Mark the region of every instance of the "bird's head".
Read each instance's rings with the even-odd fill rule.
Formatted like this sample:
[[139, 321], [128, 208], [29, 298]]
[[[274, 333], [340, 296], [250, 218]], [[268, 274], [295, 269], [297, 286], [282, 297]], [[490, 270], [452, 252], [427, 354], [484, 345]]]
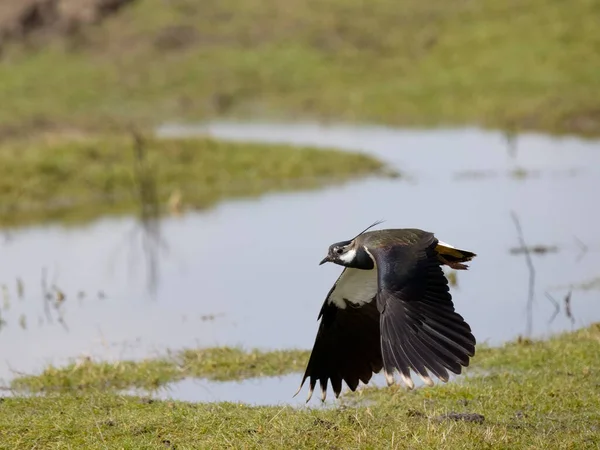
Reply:
[[333, 244], [329, 247], [327, 255], [319, 264], [321, 265], [327, 262], [331, 262], [339, 265], [346, 266], [350, 266], [354, 261], [356, 257], [357, 250], [356, 249], [355, 240], [350, 240], [348, 241], [344, 241]]
[[383, 222], [381, 221], [377, 221], [365, 229], [352, 239], [333, 244], [329, 247], [327, 256], [318, 264], [321, 265], [327, 262], [331, 262], [342, 266], [369, 269], [373, 268], [373, 263], [372, 258], [367, 255], [360, 242], [361, 238], [368, 230]]

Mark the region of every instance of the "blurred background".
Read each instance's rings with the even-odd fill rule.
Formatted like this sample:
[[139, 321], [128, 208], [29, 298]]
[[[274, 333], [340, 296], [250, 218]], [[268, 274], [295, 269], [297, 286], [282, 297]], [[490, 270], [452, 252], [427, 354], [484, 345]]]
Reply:
[[[60, 365], [82, 356], [111, 360], [145, 358], [185, 347], [241, 346], [248, 349], [311, 349], [316, 331], [318, 310], [341, 268], [317, 265], [331, 243], [348, 239], [378, 218], [385, 228], [417, 227], [435, 232], [440, 240], [478, 253], [468, 272], [449, 273], [456, 307], [471, 325], [479, 341], [497, 345], [520, 336], [541, 337], [600, 321], [600, 216], [594, 194], [600, 183], [600, 35], [597, 31], [600, 5], [594, 1], [341, 0], [0, 0], [0, 379], [7, 383], [18, 373], [37, 373], [48, 364]], [[253, 399], [266, 390], [236, 390], [215, 387], [210, 398]], [[299, 378], [269, 380], [277, 400], [295, 391]], [[206, 392], [189, 386], [184, 399], [203, 399]]]

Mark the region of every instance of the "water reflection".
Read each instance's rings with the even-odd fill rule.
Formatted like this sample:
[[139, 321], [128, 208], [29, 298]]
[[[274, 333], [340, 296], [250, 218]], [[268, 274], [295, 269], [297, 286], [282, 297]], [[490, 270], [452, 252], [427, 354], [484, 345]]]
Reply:
[[[13, 371], [34, 372], [51, 362], [59, 364], [82, 354], [105, 358], [139, 358], [161, 353], [170, 348], [222, 345], [268, 348], [310, 348], [315, 337], [319, 306], [339, 272], [338, 267], [316, 265], [329, 244], [353, 236], [368, 223], [383, 217], [389, 227], [418, 227], [434, 231], [441, 239], [479, 253], [468, 272], [458, 274], [453, 291], [457, 308], [470, 323], [479, 341], [497, 344], [525, 333], [529, 322], [534, 337], [600, 321], [600, 304], [597, 289], [577, 289], [577, 284], [598, 278], [600, 213], [593, 206], [592, 193], [600, 188], [600, 150], [595, 142], [530, 135], [518, 136], [518, 154], [509, 156], [504, 135], [474, 130], [401, 131], [378, 127], [324, 127], [316, 125], [249, 125], [230, 123], [188, 127], [162, 127], [158, 135], [182, 135], [208, 132], [221, 138], [328, 146], [371, 152], [408, 176], [404, 178], [366, 179], [317, 191], [275, 194], [223, 203], [208, 211], [158, 219], [149, 214], [126, 218], [108, 218], [80, 227], [42, 226], [11, 230], [9, 238], [0, 242], [0, 285], [6, 285], [6, 295], [0, 308], [1, 378], [9, 379]], [[557, 247], [557, 252], [529, 252], [535, 271], [535, 297], [529, 305], [529, 271], [524, 254], [510, 250], [522, 247], [510, 211], [517, 213], [527, 245]], [[458, 177], [462, 173], [493, 173], [497, 176]], [[571, 291], [568, 317], [563, 299]], [[144, 260], [148, 264], [143, 274], [135, 270]], [[521, 177], [509, 175], [519, 168]]]
[[[270, 377], [258, 378], [240, 381], [222, 382], [216, 382], [204, 379], [188, 378], [168, 385], [155, 391], [147, 391], [134, 389], [123, 392], [127, 394], [150, 397], [154, 399], [167, 400], [179, 400], [195, 402], [219, 402], [223, 401], [256, 405], [277, 405], [282, 404], [298, 406], [305, 406], [305, 398], [300, 395], [292, 397], [299, 384], [299, 374], [291, 374], [280, 377]], [[309, 407], [331, 406], [335, 404], [334, 397], [327, 399], [323, 405], [318, 402], [309, 403]]]
[[[345, 385], [338, 400], [330, 390], [325, 401], [321, 403], [319, 390], [310, 402], [306, 403], [307, 388], [303, 389], [297, 396], [293, 396], [299, 385], [302, 375], [296, 373], [283, 376], [255, 378], [239, 381], [219, 382], [203, 379], [187, 378], [152, 391], [133, 389], [125, 391], [122, 393], [162, 400], [178, 400], [196, 402], [231, 402], [255, 405], [289, 405], [300, 407], [318, 408], [339, 406], [347, 401], [355, 401], [361, 398], [354, 396], [351, 400], [345, 395], [350, 392]], [[370, 382], [369, 386], [385, 387], [386, 381], [382, 374], [376, 374]], [[424, 384], [418, 377], [415, 381], [415, 388], [421, 388]], [[356, 392], [360, 392], [364, 387], [362, 381]]]

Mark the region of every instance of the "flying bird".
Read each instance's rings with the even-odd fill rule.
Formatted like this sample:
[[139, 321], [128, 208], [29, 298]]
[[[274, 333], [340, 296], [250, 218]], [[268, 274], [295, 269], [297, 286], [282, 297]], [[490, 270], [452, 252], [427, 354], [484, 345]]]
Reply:
[[320, 265], [328, 261], [345, 267], [329, 292], [319, 313], [320, 323], [314, 345], [297, 395], [308, 378], [310, 387], [307, 403], [312, 396], [316, 383], [320, 382], [322, 402], [326, 399], [327, 386], [330, 380], [336, 398], [341, 393], [342, 380], [355, 392], [360, 380], [366, 385], [374, 374], [383, 370], [388, 385], [393, 385], [395, 370], [409, 389], [415, 388], [411, 376], [411, 369], [429, 386], [433, 385], [430, 373], [445, 383], [449, 378], [449, 372], [460, 374], [463, 367], [467, 367], [475, 352], [476, 339], [462, 316], [456, 313], [442, 264], [457, 270], [467, 270], [466, 263], [477, 255], [472, 252], [458, 249], [437, 239], [432, 233], [418, 229], [390, 229], [367, 231], [381, 222], [376, 222], [353, 239], [332, 244]]

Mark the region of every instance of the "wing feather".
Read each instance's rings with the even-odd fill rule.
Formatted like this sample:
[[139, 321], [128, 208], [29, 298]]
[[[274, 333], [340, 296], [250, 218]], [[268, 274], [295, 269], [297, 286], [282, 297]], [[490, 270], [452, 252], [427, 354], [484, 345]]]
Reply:
[[449, 379], [449, 372], [460, 374], [463, 367], [467, 367], [475, 351], [476, 341], [463, 317], [455, 312], [447, 280], [444, 274], [436, 251], [437, 241], [433, 234], [416, 230], [410, 230], [409, 237], [369, 248], [377, 266], [379, 290], [377, 300], [381, 324], [381, 341], [384, 370], [390, 374], [395, 370], [408, 377], [411, 369], [429, 384], [429, 372], [445, 382]]
[[321, 398], [325, 400], [329, 381], [336, 397], [341, 393], [343, 380], [353, 392], [358, 386], [359, 382], [368, 383], [374, 373], [379, 372], [383, 366], [380, 342], [380, 314], [375, 301], [376, 296], [377, 276], [375, 271], [366, 271], [346, 268], [329, 292], [319, 314], [320, 322], [315, 342], [298, 392], [309, 378], [309, 401], [318, 381], [322, 392]]

